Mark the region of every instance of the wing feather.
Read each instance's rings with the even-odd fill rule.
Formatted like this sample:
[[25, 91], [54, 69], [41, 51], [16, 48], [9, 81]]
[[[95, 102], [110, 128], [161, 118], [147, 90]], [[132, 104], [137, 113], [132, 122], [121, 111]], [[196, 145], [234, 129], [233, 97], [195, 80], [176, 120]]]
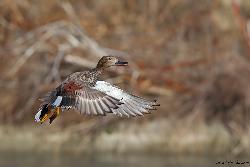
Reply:
[[118, 99], [120, 100], [120, 104], [116, 106], [119, 108], [113, 108], [111, 109], [114, 114], [116, 114], [128, 116], [137, 116], [137, 115], [141, 116], [146, 113], [150, 113], [150, 110], [155, 110], [156, 108], [159, 104], [156, 103], [156, 101], [149, 101], [140, 97], [130, 94], [126, 92], [115, 86], [111, 85], [111, 84], [104, 81], [97, 81], [96, 85], [95, 85], [94, 89], [98, 90], [116, 99]]
[[77, 90], [75, 98], [77, 102], [73, 107], [77, 109], [80, 113], [88, 115], [105, 115], [105, 113], [110, 112], [112, 112], [112, 108], [113, 109], [119, 108], [116, 106], [120, 104], [119, 100], [106, 94], [102, 92], [91, 88], [92, 87], [84, 86], [82, 89], [78, 90]]
[[69, 108], [74, 107], [80, 114], [91, 115], [104, 115], [107, 113], [113, 113], [119, 116], [141, 116], [146, 113], [150, 113], [151, 110], [155, 110], [158, 104], [154, 101], [149, 101], [140, 97], [130, 94], [124, 91], [119, 88], [108, 83], [104, 81], [97, 81], [95, 86], [91, 87], [84, 83], [80, 83], [70, 82], [62, 84], [53, 91], [47, 94], [42, 100], [45, 103], [55, 104], [60, 107], [65, 108]]

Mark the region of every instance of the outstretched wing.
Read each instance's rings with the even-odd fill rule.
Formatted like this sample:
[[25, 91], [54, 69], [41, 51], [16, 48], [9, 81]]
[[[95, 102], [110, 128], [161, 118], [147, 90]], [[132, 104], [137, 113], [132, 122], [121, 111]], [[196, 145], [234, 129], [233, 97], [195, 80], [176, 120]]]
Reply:
[[41, 99], [43, 102], [43, 104], [48, 104], [53, 106], [51, 107], [60, 107], [64, 109], [74, 108], [82, 114], [91, 115], [104, 115], [109, 112], [112, 112], [112, 110], [118, 108], [118, 105], [121, 105], [121, 102], [117, 99], [106, 94], [102, 92], [92, 88], [84, 84], [75, 83], [74, 81], [70, 81], [62, 84], [55, 89], [55, 90], [48, 93], [45, 97]]
[[112, 111], [113, 109], [117, 109], [120, 104], [121, 106], [121, 102], [117, 99], [104, 93], [97, 90], [93, 89], [90, 87], [85, 86], [81, 89], [76, 91], [76, 95], [74, 99], [74, 105], [73, 103], [74, 108], [82, 114], [91, 115], [104, 115], [107, 113], [113, 112]]
[[84, 84], [78, 84], [72, 81], [70, 81], [61, 85], [51, 92], [45, 96], [42, 100], [43, 104], [47, 105], [54, 107], [60, 107], [63, 109], [74, 108], [82, 114], [91, 115], [104, 115], [107, 113], [113, 113], [120, 116], [126, 115], [127, 117], [132, 116], [136, 116], [145, 114], [150, 112], [150, 110], [156, 110], [156, 107], [160, 105], [153, 101], [149, 101], [137, 96], [127, 93], [119, 88], [108, 83], [104, 81], [97, 81], [95, 86], [91, 87]]
[[121, 116], [123, 115], [130, 116], [135, 116], [140, 115], [140, 116], [147, 113], [150, 113], [150, 110], [156, 110], [156, 107], [160, 105], [155, 101], [149, 101], [137, 96], [127, 93], [119, 88], [108, 83], [104, 81], [97, 81], [95, 86], [93, 88], [110, 96], [116, 99], [119, 99], [121, 103], [118, 107], [120, 108], [113, 108], [112, 111], [115, 114], [117, 114]]

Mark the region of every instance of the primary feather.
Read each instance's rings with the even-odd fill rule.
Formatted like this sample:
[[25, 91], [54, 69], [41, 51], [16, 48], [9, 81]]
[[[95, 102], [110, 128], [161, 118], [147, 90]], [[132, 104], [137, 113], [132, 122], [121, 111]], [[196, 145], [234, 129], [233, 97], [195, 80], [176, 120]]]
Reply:
[[125, 115], [129, 117], [130, 116], [142, 115], [145, 113], [149, 113], [149, 110], [154, 110], [155, 108], [155, 106], [159, 105], [154, 101], [149, 101], [144, 99], [128, 93], [117, 87], [107, 82], [103, 81], [97, 81], [95, 86], [92, 88], [98, 90], [112, 97], [120, 100], [121, 104], [118, 108], [112, 110], [113, 113], [116, 114], [121, 115], [119, 116]]

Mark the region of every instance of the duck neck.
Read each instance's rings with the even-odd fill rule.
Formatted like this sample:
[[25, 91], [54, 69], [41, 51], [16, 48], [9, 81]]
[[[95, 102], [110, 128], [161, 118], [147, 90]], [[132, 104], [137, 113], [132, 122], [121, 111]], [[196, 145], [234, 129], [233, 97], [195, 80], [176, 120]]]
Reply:
[[90, 71], [92, 76], [94, 76], [94, 78], [99, 79], [99, 78], [102, 74], [104, 70], [103, 68], [99, 68], [97, 67], [91, 70]]

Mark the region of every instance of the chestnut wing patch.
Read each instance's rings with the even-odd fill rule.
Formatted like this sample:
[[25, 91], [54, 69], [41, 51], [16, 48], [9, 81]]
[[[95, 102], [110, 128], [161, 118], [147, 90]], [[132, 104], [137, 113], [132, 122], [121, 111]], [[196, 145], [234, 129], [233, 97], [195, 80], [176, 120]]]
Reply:
[[78, 90], [82, 88], [82, 86], [78, 84], [74, 83], [76, 82], [71, 81], [71, 82], [66, 83], [63, 85], [63, 89], [65, 92], [65, 94], [70, 93], [68, 94], [73, 94]]

